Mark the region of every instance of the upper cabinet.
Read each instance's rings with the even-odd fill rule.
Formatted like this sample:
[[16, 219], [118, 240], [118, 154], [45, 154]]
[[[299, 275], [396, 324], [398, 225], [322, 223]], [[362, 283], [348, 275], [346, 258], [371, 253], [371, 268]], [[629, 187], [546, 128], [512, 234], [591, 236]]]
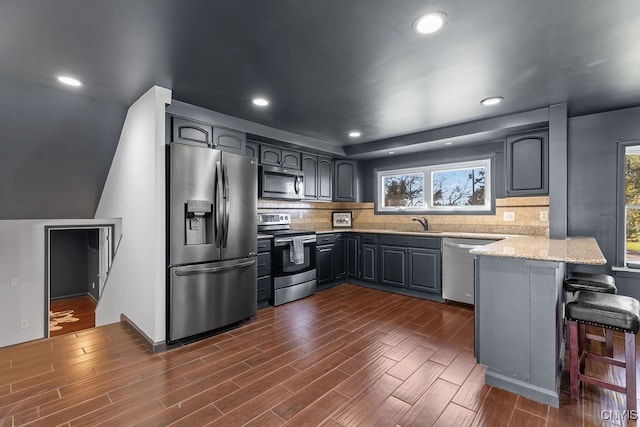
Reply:
[[212, 147], [213, 133], [213, 127], [212, 125], [176, 116], [170, 116], [171, 124], [171, 142], [176, 142], [207, 146], [208, 147]]
[[215, 126], [211, 124], [169, 114], [171, 142], [176, 142], [185, 143], [193, 145], [200, 145], [225, 151], [240, 154], [245, 154], [246, 134], [242, 132]]
[[332, 200], [333, 163], [331, 158], [302, 153], [302, 171], [304, 172], [305, 186], [305, 191], [304, 198], [315, 200]]
[[213, 127], [213, 147], [221, 150], [238, 154], [245, 154], [246, 138], [246, 133], [219, 127]]
[[548, 130], [529, 131], [531, 132], [510, 135], [506, 137], [505, 143], [506, 179], [506, 196], [520, 196], [543, 195], [548, 194]]
[[334, 160], [334, 194], [333, 201], [357, 202], [357, 162], [353, 160], [341, 160]]
[[267, 165], [278, 166], [292, 169], [301, 170], [301, 156], [300, 152], [280, 148], [275, 146], [271, 146], [263, 143], [260, 147], [260, 164]]
[[253, 158], [258, 159], [259, 157], [259, 144], [255, 142], [250, 141], [246, 141], [245, 155]]

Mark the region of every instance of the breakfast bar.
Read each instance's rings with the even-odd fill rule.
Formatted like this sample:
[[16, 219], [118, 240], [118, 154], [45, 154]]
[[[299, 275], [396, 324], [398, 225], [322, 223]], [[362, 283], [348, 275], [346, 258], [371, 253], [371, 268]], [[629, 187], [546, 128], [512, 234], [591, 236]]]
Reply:
[[543, 237], [511, 237], [470, 251], [476, 256], [475, 299], [475, 355], [478, 362], [486, 367], [485, 382], [489, 384], [558, 408], [564, 348], [563, 285], [567, 264], [603, 265], [607, 262], [593, 237], [571, 237], [564, 239], [550, 239]]

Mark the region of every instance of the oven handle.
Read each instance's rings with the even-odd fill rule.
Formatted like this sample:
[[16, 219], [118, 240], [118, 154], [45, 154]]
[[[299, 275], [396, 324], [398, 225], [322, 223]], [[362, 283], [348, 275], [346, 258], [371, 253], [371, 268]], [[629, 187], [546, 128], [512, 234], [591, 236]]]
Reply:
[[[284, 246], [289, 244], [294, 240], [290, 238], [286, 238], [284, 239], [275, 239], [274, 242], [274, 246]], [[316, 238], [314, 237], [312, 238], [304, 239], [302, 244], [314, 243], [316, 242]]]

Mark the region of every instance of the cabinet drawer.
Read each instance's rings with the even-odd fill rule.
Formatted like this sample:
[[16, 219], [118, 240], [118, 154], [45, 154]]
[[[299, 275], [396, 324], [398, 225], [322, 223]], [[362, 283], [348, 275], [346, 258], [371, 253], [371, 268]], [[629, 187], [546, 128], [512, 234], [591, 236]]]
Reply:
[[441, 250], [441, 238], [437, 237], [425, 237], [381, 235], [379, 239], [381, 244], [405, 247], [410, 247]]
[[377, 244], [378, 239], [378, 235], [374, 234], [361, 234], [361, 243], [366, 244]]
[[257, 242], [257, 251], [258, 253], [265, 252], [270, 252], [271, 248], [271, 239], [267, 238], [268, 239], [259, 239]]
[[335, 243], [336, 238], [334, 234], [317, 234], [316, 237], [316, 245]]
[[271, 298], [271, 276], [261, 278], [257, 280], [257, 300], [262, 301], [267, 300]]
[[271, 274], [271, 253], [259, 253], [257, 259], [258, 264], [257, 267], [257, 277], [261, 277], [266, 276]]

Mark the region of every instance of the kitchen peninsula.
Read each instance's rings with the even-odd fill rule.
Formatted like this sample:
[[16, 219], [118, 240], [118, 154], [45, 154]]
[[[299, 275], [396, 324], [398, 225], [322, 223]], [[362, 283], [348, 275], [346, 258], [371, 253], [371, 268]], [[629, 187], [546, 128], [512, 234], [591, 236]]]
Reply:
[[606, 261], [595, 239], [590, 237], [573, 237], [557, 240], [540, 237], [511, 237], [470, 251], [476, 255], [476, 272], [475, 355], [478, 362], [486, 367], [485, 382], [489, 384], [558, 408], [564, 348], [563, 307], [563, 282], [567, 264], [604, 265]]

